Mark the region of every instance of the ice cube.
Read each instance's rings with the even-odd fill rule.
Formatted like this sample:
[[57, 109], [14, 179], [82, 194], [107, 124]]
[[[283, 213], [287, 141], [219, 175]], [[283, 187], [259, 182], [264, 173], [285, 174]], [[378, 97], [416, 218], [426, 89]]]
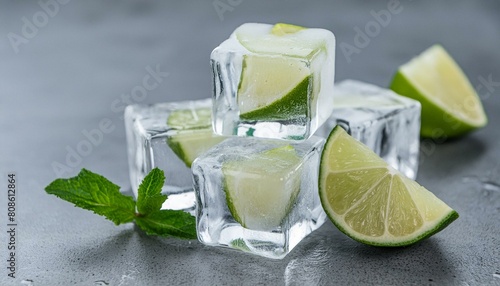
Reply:
[[324, 139], [314, 136], [303, 142], [266, 139], [233, 137], [217, 145], [196, 159], [192, 165], [195, 192], [197, 200], [197, 208], [196, 212], [198, 239], [206, 245], [228, 247], [275, 259], [281, 259], [295, 247], [302, 239], [322, 225], [326, 217], [320, 202], [318, 192], [318, 174], [319, 162]]
[[418, 167], [420, 119], [421, 106], [419, 102], [399, 95], [390, 90], [366, 83], [353, 80], [346, 80], [334, 85], [334, 109], [330, 117], [324, 125], [317, 131], [316, 135], [326, 138], [335, 125], [340, 125], [352, 136], [369, 147], [393, 167], [412, 179], [416, 178]]
[[212, 103], [210, 98], [204, 100], [164, 103], [149, 105], [129, 105], [125, 110], [125, 123], [127, 138], [129, 165], [129, 172], [132, 189], [136, 197], [139, 184], [143, 179], [153, 168], [158, 167], [164, 171], [166, 178], [162, 192], [170, 196], [162, 207], [166, 209], [180, 209], [194, 212], [195, 202], [192, 181], [191, 163], [199, 154], [207, 150], [224, 139], [224, 137], [218, 136], [213, 133], [211, 125], [211, 111]]
[[213, 70], [214, 92], [214, 129], [217, 134], [298, 140], [308, 139], [332, 112], [332, 93], [334, 78], [335, 54], [335, 37], [330, 31], [322, 29], [310, 29], [284, 24], [273, 25], [252, 23], [246, 23], [237, 28], [230, 37], [214, 50], [211, 55], [211, 65]]

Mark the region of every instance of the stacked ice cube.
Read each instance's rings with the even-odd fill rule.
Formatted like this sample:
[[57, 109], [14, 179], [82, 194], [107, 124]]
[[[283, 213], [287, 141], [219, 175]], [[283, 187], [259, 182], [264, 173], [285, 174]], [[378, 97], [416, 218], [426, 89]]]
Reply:
[[217, 134], [300, 140], [308, 139], [319, 126], [325, 122], [332, 110], [332, 96], [335, 60], [335, 37], [330, 31], [322, 29], [306, 29], [296, 26], [284, 24], [273, 25], [250, 23], [238, 27], [231, 36], [212, 52], [211, 57], [214, 79], [214, 129]]
[[210, 99], [192, 101], [163, 103], [152, 105], [133, 105], [127, 106], [124, 117], [127, 136], [129, 167], [130, 178], [132, 189], [136, 197], [139, 184], [153, 168], [158, 167], [164, 171], [166, 178], [162, 192], [170, 198], [164, 203], [163, 208], [168, 209], [180, 209], [194, 211], [195, 201], [192, 184], [191, 163], [197, 156], [225, 138], [213, 134], [211, 124], [211, 110], [212, 104]]
[[199, 206], [196, 212], [198, 237], [201, 242], [213, 246], [224, 246], [238, 249], [271, 258], [282, 258], [289, 252], [306, 236], [324, 223], [326, 216], [321, 206], [318, 194], [318, 168], [324, 140], [319, 137], [313, 137], [301, 143], [278, 140], [235, 137], [224, 141], [196, 159], [193, 165], [194, 184]]
[[211, 56], [214, 84], [213, 99], [142, 106], [136, 105], [127, 107], [125, 114], [132, 188], [136, 191], [139, 183], [152, 168], [159, 167], [165, 171], [166, 180], [163, 192], [170, 195], [163, 207], [193, 212], [196, 204], [197, 229], [199, 241], [208, 245], [228, 247], [271, 258], [283, 258], [306, 236], [323, 224], [325, 217], [318, 195], [318, 175], [319, 161], [325, 138], [336, 124], [340, 124], [356, 138], [368, 145], [395, 167], [412, 177], [416, 174], [417, 164], [420, 105], [382, 89], [359, 82], [349, 81], [337, 85], [334, 94], [334, 37], [331, 32], [320, 29], [308, 29], [291, 25], [243, 24], [229, 38], [213, 51]]
[[[319, 126], [330, 116], [333, 107], [332, 96], [334, 77], [335, 38], [331, 32], [323, 29], [308, 29], [291, 25], [244, 24], [235, 30], [230, 37], [212, 52], [211, 57], [214, 79], [214, 102], [213, 127], [217, 134], [236, 137], [227, 140], [196, 159], [193, 165], [194, 185], [197, 198], [197, 226], [199, 240], [205, 244], [230, 247], [272, 258], [283, 258], [303, 238], [323, 224], [326, 217], [322, 209], [318, 194], [317, 178], [320, 154], [325, 139], [311, 137]], [[276, 141], [272, 138], [285, 139]]]
[[393, 167], [412, 179], [416, 178], [418, 166], [420, 119], [421, 107], [419, 102], [406, 97], [400, 96], [390, 90], [381, 88], [371, 84], [353, 80], [345, 80], [335, 85], [334, 92], [334, 109], [330, 117], [322, 127], [315, 134], [325, 138], [336, 125], [342, 126], [350, 135], [370, 148]]

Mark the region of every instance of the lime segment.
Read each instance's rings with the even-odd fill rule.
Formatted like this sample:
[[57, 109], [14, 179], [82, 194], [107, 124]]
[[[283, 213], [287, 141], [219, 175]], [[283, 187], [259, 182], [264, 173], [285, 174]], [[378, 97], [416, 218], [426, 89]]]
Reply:
[[192, 109], [182, 109], [173, 111], [167, 118], [167, 125], [172, 128], [181, 130], [197, 128], [206, 128], [211, 127], [211, 108], [194, 108]]
[[211, 108], [197, 108], [195, 109], [183, 109], [172, 112], [167, 119], [167, 125], [172, 128], [178, 130], [178, 132], [168, 137], [167, 142], [173, 152], [190, 168], [192, 163], [198, 156], [225, 139], [225, 137], [215, 135], [212, 130], [211, 125]]
[[237, 99], [241, 118], [247, 120], [283, 120], [300, 117], [305, 117], [307, 114], [309, 83], [311, 78], [310, 71], [305, 62], [298, 59], [279, 57], [262, 57], [254, 55], [249, 55], [244, 57], [244, 65], [239, 86]]
[[167, 143], [175, 154], [185, 163], [188, 168], [190, 168], [194, 160], [200, 155], [208, 150], [215, 145], [223, 141], [226, 137], [215, 135], [211, 129], [201, 129], [199, 130], [193, 130], [185, 132], [179, 133], [175, 135], [168, 137]]
[[392, 168], [367, 147], [347, 134], [341, 127], [337, 126], [332, 131], [326, 143], [322, 154], [319, 179], [319, 192], [323, 208], [331, 220], [340, 230], [353, 239], [366, 244], [380, 246], [403, 246], [415, 243], [436, 233], [444, 228], [459, 216], [456, 212], [430, 192], [413, 180], [409, 179]]
[[255, 53], [273, 55], [281, 55], [304, 58], [312, 56], [325, 46], [324, 36], [325, 32], [320, 29], [308, 29], [293, 25], [280, 23], [274, 26], [265, 24], [248, 23], [242, 25], [235, 30], [234, 35], [240, 44], [249, 51]]
[[292, 34], [304, 29], [307, 29], [304, 27], [290, 24], [282, 23], [276, 23], [271, 30], [272, 35], [281, 36], [288, 34]]
[[422, 106], [421, 127], [421, 136], [426, 137], [455, 137], [486, 125], [487, 119], [480, 100], [468, 79], [453, 58], [439, 45], [434, 45], [420, 55], [399, 68], [391, 84], [391, 89], [400, 94], [420, 101]]
[[278, 227], [292, 208], [300, 189], [301, 161], [292, 145], [287, 145], [252, 155], [242, 160], [228, 161], [223, 164], [222, 169], [224, 177], [224, 189], [228, 207], [234, 219], [244, 227], [253, 230], [269, 231]]

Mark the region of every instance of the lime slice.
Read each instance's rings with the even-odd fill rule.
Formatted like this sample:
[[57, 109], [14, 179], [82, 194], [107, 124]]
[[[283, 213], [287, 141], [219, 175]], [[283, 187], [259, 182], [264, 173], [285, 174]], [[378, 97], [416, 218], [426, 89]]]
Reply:
[[185, 163], [188, 168], [191, 168], [192, 162], [200, 155], [207, 151], [215, 145], [223, 141], [226, 137], [215, 135], [211, 128], [208, 129], [192, 130], [184, 132], [168, 137], [167, 142], [173, 152]]
[[326, 44], [325, 38], [332, 37], [331, 32], [323, 29], [310, 29], [288, 24], [280, 23], [273, 26], [266, 24], [248, 23], [242, 25], [235, 30], [233, 35], [241, 45], [249, 51], [255, 53], [277, 55], [282, 55], [305, 58], [311, 58], [316, 53], [325, 48]]
[[167, 142], [173, 152], [190, 168], [192, 163], [197, 157], [225, 139], [225, 137], [215, 135], [212, 130], [211, 125], [211, 108], [200, 108], [196, 109], [187, 109], [177, 110], [171, 113], [167, 120], [167, 125], [172, 128], [180, 131], [168, 137]]
[[282, 23], [276, 23], [271, 30], [271, 33], [274, 35], [279, 36], [283, 36], [288, 34], [292, 34], [298, 32], [298, 31], [306, 29], [305, 27], [290, 24]]
[[167, 118], [167, 125], [172, 128], [180, 130], [188, 129], [203, 128], [207, 128], [211, 127], [211, 108], [195, 108], [191, 109], [182, 109], [173, 111]]
[[228, 207], [234, 219], [244, 227], [253, 230], [269, 231], [278, 227], [292, 208], [300, 189], [301, 161], [293, 147], [286, 145], [263, 152], [254, 154], [242, 160], [228, 161], [221, 165], [224, 177], [224, 189]]
[[459, 214], [419, 184], [401, 174], [386, 163], [367, 147], [347, 134], [341, 127], [337, 126], [332, 131], [326, 143], [322, 154], [319, 179], [319, 192], [323, 208], [331, 220], [340, 230], [353, 239], [366, 244], [380, 246], [403, 246], [413, 244], [434, 234], [443, 229], [458, 217]]
[[400, 94], [420, 101], [422, 106], [421, 127], [421, 136], [426, 137], [453, 137], [461, 135], [475, 129], [486, 125], [487, 119], [479, 98], [466, 76], [457, 64], [440, 45], [434, 45], [417, 57], [399, 68], [391, 84], [391, 89]]
[[298, 59], [279, 57], [264, 57], [249, 55], [244, 57], [244, 64], [242, 72], [240, 84], [238, 90], [237, 100], [240, 111], [240, 118], [247, 120], [285, 120], [300, 117], [305, 117], [308, 112], [307, 107], [309, 86], [311, 79], [310, 71], [306, 62]]

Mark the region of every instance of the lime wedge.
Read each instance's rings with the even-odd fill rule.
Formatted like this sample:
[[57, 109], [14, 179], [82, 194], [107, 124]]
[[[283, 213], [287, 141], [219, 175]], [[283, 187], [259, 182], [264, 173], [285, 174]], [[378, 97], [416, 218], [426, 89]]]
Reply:
[[199, 108], [197, 109], [187, 109], [177, 110], [171, 113], [167, 120], [167, 125], [172, 128], [178, 130], [178, 132], [168, 137], [167, 142], [173, 152], [190, 168], [192, 163], [197, 157], [225, 139], [225, 137], [216, 135], [213, 132], [211, 126], [211, 108]]
[[487, 119], [480, 100], [468, 79], [458, 65], [440, 45], [434, 45], [417, 57], [399, 68], [391, 84], [391, 89], [400, 94], [420, 101], [422, 106], [421, 127], [421, 136], [426, 137], [455, 137], [486, 125]]
[[202, 128], [207, 128], [211, 127], [211, 108], [194, 108], [192, 109], [181, 109], [173, 111], [167, 118], [167, 125], [172, 128], [180, 130]]
[[234, 32], [232, 36], [236, 38], [239, 43], [250, 52], [262, 54], [279, 55], [306, 58], [310, 58], [321, 49], [326, 47], [325, 38], [332, 36], [331, 32], [321, 29], [310, 29], [288, 24], [279, 23], [273, 26], [268, 24], [246, 23], [237, 28]]
[[311, 79], [310, 71], [306, 62], [299, 59], [279, 57], [262, 57], [254, 55], [248, 55], [244, 57], [244, 63], [240, 83], [238, 90], [237, 100], [240, 111], [240, 118], [247, 120], [285, 120], [300, 117], [305, 117], [308, 111], [307, 106], [309, 86]]
[[173, 152], [185, 163], [188, 168], [191, 168], [192, 162], [200, 155], [207, 151], [215, 145], [223, 141], [226, 137], [215, 135], [211, 128], [209, 129], [204, 129], [188, 131], [184, 132], [168, 137], [167, 142]]
[[304, 27], [290, 24], [282, 23], [276, 23], [271, 30], [272, 35], [281, 36], [288, 34], [292, 34], [304, 29], [307, 29]]
[[286, 145], [255, 154], [242, 160], [230, 161], [225, 162], [222, 166], [224, 178], [224, 189], [228, 207], [234, 219], [244, 227], [253, 230], [269, 231], [278, 227], [292, 208], [300, 189], [301, 161], [293, 147]]
[[458, 213], [416, 182], [406, 177], [391, 167], [367, 147], [347, 134], [341, 127], [337, 126], [331, 131], [322, 154], [319, 179], [319, 192], [323, 208], [331, 220], [340, 230], [353, 239], [366, 244], [378, 246], [403, 246], [413, 244], [434, 234], [443, 229], [458, 217]]

